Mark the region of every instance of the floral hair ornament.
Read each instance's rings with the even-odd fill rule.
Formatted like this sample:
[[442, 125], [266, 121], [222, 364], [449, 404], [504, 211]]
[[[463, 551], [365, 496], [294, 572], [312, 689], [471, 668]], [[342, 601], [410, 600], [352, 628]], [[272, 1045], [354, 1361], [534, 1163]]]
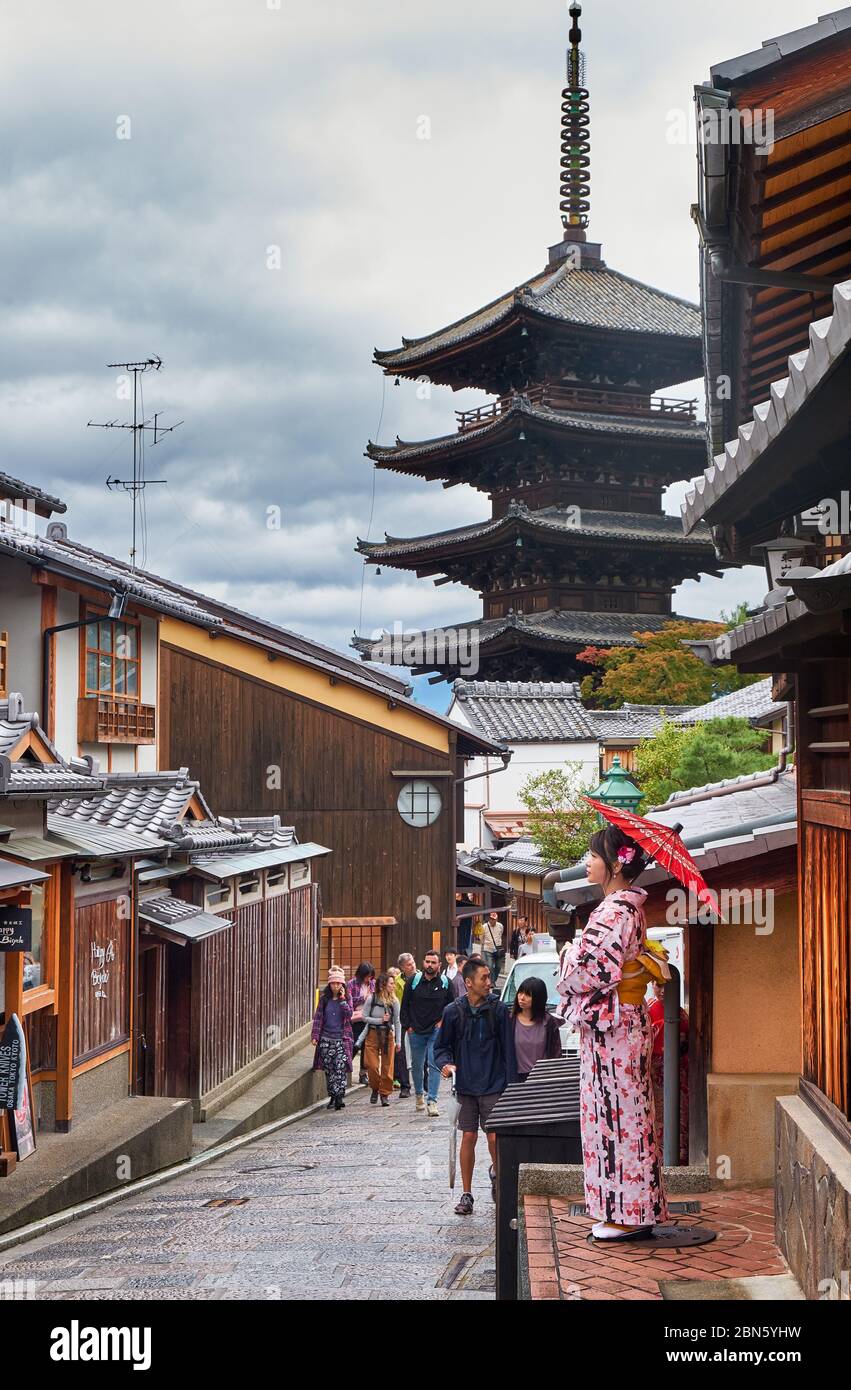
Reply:
[[622, 864], [630, 864], [635, 857], [636, 851], [634, 847], [622, 846], [617, 853], [618, 861]]

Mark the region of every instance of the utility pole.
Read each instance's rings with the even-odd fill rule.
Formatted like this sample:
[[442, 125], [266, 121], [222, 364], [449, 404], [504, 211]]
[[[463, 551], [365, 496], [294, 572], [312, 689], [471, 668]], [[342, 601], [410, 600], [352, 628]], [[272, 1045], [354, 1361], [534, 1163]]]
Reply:
[[108, 477], [105, 484], [110, 491], [119, 488], [132, 496], [132, 543], [130, 553], [131, 568], [136, 568], [137, 540], [137, 517], [140, 498], [150, 483], [164, 484], [166, 479], [145, 479], [143, 438], [146, 431], [153, 432], [153, 446], [164, 435], [177, 429], [183, 421], [171, 427], [159, 427], [158, 422], [159, 412], [154, 413], [150, 420], [139, 419], [140, 375], [149, 370], [159, 371], [163, 362], [156, 356], [143, 361], [112, 363], [106, 365], [111, 369], [120, 368], [133, 375], [133, 424], [112, 421], [103, 423], [88, 421], [87, 427], [131, 430], [133, 443], [133, 480], [125, 480], [115, 477]]

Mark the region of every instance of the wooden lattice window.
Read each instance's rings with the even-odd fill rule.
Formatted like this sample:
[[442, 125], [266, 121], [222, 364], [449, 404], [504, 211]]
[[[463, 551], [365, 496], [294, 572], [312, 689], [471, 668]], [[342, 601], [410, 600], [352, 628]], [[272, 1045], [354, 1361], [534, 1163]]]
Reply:
[[5, 631], [0, 631], [0, 697], [5, 697], [8, 693], [8, 633]]
[[86, 625], [82, 632], [82, 653], [81, 694], [88, 698], [97, 695], [134, 701], [140, 698], [141, 678], [140, 623], [132, 619], [117, 621], [108, 620], [102, 613], [88, 611]]

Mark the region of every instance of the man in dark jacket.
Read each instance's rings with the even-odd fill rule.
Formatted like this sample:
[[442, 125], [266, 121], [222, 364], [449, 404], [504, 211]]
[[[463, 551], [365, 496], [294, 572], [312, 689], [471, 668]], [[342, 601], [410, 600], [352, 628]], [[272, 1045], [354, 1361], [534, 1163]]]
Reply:
[[424, 1083], [424, 1068], [428, 1066], [428, 1088], [427, 1111], [430, 1118], [438, 1115], [437, 1099], [441, 1070], [434, 1060], [434, 1049], [444, 1011], [451, 1000], [449, 982], [440, 972], [440, 957], [436, 951], [428, 951], [423, 959], [423, 971], [414, 973], [406, 983], [401, 1003], [400, 1018], [402, 1028], [409, 1038], [411, 1057], [411, 1070], [416, 1096], [416, 1110], [427, 1108], [423, 1095]]
[[[435, 1061], [447, 1078], [455, 1068], [456, 1091], [460, 1105], [457, 1124], [462, 1133], [460, 1160], [463, 1191], [455, 1210], [458, 1215], [472, 1215], [474, 1201], [472, 1187], [478, 1129], [484, 1130], [491, 1111], [503, 1090], [517, 1080], [513, 1030], [510, 1011], [491, 991], [490, 968], [478, 958], [466, 961], [462, 972], [467, 996], [452, 1003], [445, 1013], [435, 1053]], [[496, 1139], [494, 1134], [486, 1134], [491, 1160], [490, 1174], [492, 1194], [495, 1198]]]

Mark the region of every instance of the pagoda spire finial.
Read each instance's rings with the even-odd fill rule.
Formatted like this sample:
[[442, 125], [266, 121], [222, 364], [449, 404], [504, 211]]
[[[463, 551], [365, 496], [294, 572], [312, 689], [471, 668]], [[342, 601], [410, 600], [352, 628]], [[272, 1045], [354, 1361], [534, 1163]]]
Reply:
[[567, 84], [562, 93], [560, 210], [565, 240], [584, 241], [590, 209], [590, 123], [588, 91], [585, 85], [585, 56], [579, 46], [582, 37], [579, 25], [581, 5], [574, 0], [569, 9], [572, 23], [569, 35], [570, 47], [567, 52]]

